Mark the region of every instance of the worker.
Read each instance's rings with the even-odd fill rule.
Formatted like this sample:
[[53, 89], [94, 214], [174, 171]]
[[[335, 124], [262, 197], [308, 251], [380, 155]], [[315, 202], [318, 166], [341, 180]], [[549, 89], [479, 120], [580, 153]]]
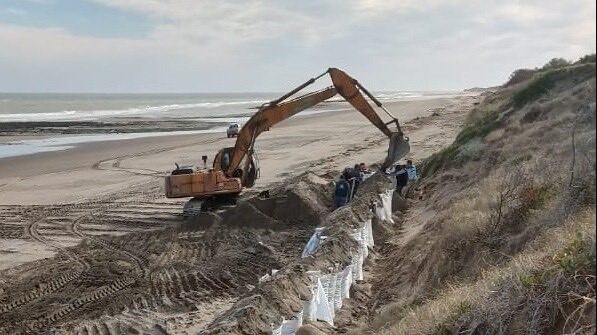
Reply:
[[350, 192], [351, 188], [343, 173], [339, 179], [339, 180], [336, 184], [334, 196], [334, 208], [338, 208], [346, 205], [350, 197]]
[[417, 180], [418, 178], [417, 173], [416, 166], [413, 165], [412, 160], [407, 160], [406, 168], [405, 168], [407, 172], [409, 182], [412, 182]]
[[345, 180], [349, 180], [350, 179], [352, 174], [351, 169], [350, 167], [346, 167], [343, 171], [342, 175]]
[[406, 165], [403, 165], [399, 164], [395, 166], [394, 170], [395, 171], [391, 174], [394, 175], [396, 179], [396, 190], [401, 196], [402, 194], [402, 189], [407, 185], [408, 181], [408, 173], [406, 169]]
[[230, 156], [229, 152], [224, 152], [222, 159], [222, 164], [221, 162], [222, 167], [224, 170], [227, 169], [230, 164]]
[[353, 168], [350, 171], [350, 177], [349, 181], [352, 183], [351, 194], [350, 198], [352, 199], [356, 193], [359, 186], [363, 179], [360, 169], [360, 165], [359, 164], [355, 164]]
[[370, 172], [370, 171], [365, 163], [360, 163], [359, 166], [360, 172], [363, 174], [369, 174]]
[[373, 174], [370, 169], [369, 169], [365, 163], [360, 163], [359, 165], [361, 177], [362, 182]]

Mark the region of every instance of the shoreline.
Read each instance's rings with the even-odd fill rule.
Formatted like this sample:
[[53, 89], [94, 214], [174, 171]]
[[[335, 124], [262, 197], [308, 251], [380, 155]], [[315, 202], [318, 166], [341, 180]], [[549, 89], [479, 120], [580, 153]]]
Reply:
[[[217, 125], [207, 129], [158, 131], [111, 133], [87, 133], [73, 134], [41, 135], [37, 136], [28, 134], [24, 135], [10, 135], [6, 138], [0, 137], [0, 165], [11, 160], [36, 155], [58, 153], [75, 149], [94, 143], [111, 142], [127, 145], [128, 141], [140, 139], [145, 140], [158, 137], [166, 137], [174, 139], [183, 136], [201, 136], [209, 134], [225, 133], [226, 127]], [[348, 105], [342, 108], [319, 110], [308, 110], [276, 125], [276, 129], [298, 122], [302, 119], [309, 119], [315, 117], [334, 117], [349, 112], [357, 112]], [[443, 96], [434, 98], [422, 97], [412, 98], [401, 101], [395, 101], [385, 104], [391, 108], [406, 104], [428, 101], [442, 101], [464, 96], [470, 96], [470, 94]], [[221, 117], [215, 117], [210, 121], [204, 121], [209, 118], [194, 118], [207, 123], [221, 123], [225, 121], [230, 122], [235, 122], [239, 119], [248, 119], [248, 117], [225, 118]], [[396, 116], [401, 120], [400, 116]]]
[[[178, 119], [165, 118], [161, 119], [141, 118], [106, 119], [105, 121], [38, 121], [4, 122], [5, 128], [13, 123], [19, 126], [11, 130], [5, 135], [0, 137], [0, 165], [3, 159], [44, 153], [68, 150], [85, 143], [112, 141], [125, 141], [138, 138], [163, 137], [205, 134], [224, 132], [228, 123], [245, 123], [251, 116], [230, 115], [215, 116], [193, 117]], [[386, 106], [398, 105], [411, 102], [430, 101], [445, 99], [452, 99], [456, 97], [471, 95], [467, 93], [451, 94], [447, 94], [401, 98], [386, 102]], [[353, 109], [344, 102], [334, 108], [314, 109], [300, 113], [293, 118], [308, 118], [314, 115], [342, 113]], [[68, 132], [64, 132], [64, 128], [68, 128]], [[330, 102], [335, 103], [341, 100]]]

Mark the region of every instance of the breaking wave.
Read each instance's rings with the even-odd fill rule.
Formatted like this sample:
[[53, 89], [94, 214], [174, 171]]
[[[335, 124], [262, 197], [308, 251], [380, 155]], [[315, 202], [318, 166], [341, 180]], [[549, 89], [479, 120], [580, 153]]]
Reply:
[[265, 100], [252, 100], [248, 101], [229, 101], [207, 102], [180, 104], [171, 104], [155, 106], [148, 106], [109, 110], [68, 110], [57, 112], [27, 113], [20, 113], [0, 114], [0, 122], [17, 122], [40, 121], [83, 121], [96, 120], [105, 117], [120, 117], [144, 115], [145, 116], [158, 115], [162, 113], [175, 110], [194, 109], [211, 109], [228, 106], [248, 106], [259, 105], [265, 102]]

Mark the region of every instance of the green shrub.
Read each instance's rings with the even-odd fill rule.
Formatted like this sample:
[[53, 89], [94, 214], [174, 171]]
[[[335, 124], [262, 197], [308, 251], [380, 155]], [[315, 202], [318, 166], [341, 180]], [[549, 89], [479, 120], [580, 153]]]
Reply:
[[517, 92], [513, 97], [513, 103], [514, 107], [519, 108], [525, 105], [530, 102], [535, 100], [549, 91], [555, 84], [554, 75], [555, 71], [548, 71], [540, 74], [523, 89]]
[[553, 58], [540, 69], [544, 70], [555, 69], [565, 67], [571, 64], [570, 63], [569, 61], [563, 58]]
[[532, 288], [540, 284], [542, 282], [538, 279], [541, 278], [535, 274], [530, 274], [524, 273], [519, 275], [519, 280], [523, 286], [523, 287], [528, 288]]
[[585, 272], [593, 266], [594, 268], [595, 260], [594, 255], [591, 255], [590, 248], [580, 233], [576, 238], [571, 241], [562, 251], [554, 256], [554, 260], [559, 266], [563, 270], [567, 273], [572, 274], [580, 272]]
[[459, 166], [463, 163], [471, 159], [476, 159], [479, 157], [475, 155], [472, 156], [464, 154], [460, 154], [464, 146], [474, 139], [482, 139], [488, 134], [499, 127], [501, 123], [498, 119], [499, 114], [497, 109], [487, 111], [478, 111], [477, 116], [470, 119], [465, 127], [460, 131], [455, 140], [450, 146], [431, 156], [421, 164], [421, 173], [422, 177], [430, 176], [440, 169], [449, 166]]
[[499, 114], [497, 110], [490, 111], [484, 112], [482, 116], [468, 125], [464, 127], [462, 131], [457, 135], [455, 142], [456, 145], [460, 146], [467, 143], [471, 140], [475, 138], [483, 138], [492, 131], [496, 129], [500, 124], [498, 118]]
[[[484, 101], [483, 104], [469, 114], [467, 122], [454, 141], [450, 146], [431, 156], [420, 164], [422, 177], [427, 177], [446, 167], [458, 167], [468, 160], [480, 158], [476, 155], [459, 154], [464, 145], [475, 139], [483, 139], [490, 133], [503, 125], [507, 116], [511, 113], [505, 111], [512, 111], [536, 100], [553, 88], [557, 82], [567, 78], [573, 78], [577, 81], [584, 80], [595, 75], [595, 63], [571, 65], [566, 61], [566, 66], [563, 66], [564, 62], [553, 60], [545, 66], [551, 69], [537, 72], [525, 87], [515, 92], [507, 89]], [[513, 160], [513, 165], [519, 162]]]
[[538, 70], [528, 69], [518, 69], [513, 72], [510, 76], [508, 80], [504, 85], [504, 87], [506, 87], [520, 83], [530, 79], [534, 76], [537, 71]]
[[448, 162], [453, 161], [456, 157], [458, 153], [458, 148], [453, 144], [448, 147], [444, 149], [439, 152], [434, 154], [421, 163], [421, 174], [423, 178], [427, 177], [432, 175], [440, 169], [446, 166]]
[[556, 82], [569, 78], [573, 78], [577, 81], [582, 81], [587, 79], [592, 76], [595, 76], [595, 63], [590, 62], [581, 64], [552, 68], [546, 70], [538, 73], [535, 76], [526, 87], [516, 92], [512, 98], [513, 106], [519, 108], [527, 104], [528, 103], [536, 100], [554, 87]]

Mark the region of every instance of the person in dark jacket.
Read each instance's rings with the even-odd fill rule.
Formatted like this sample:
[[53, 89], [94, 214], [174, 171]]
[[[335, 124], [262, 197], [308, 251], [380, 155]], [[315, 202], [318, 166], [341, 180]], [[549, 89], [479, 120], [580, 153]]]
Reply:
[[351, 170], [350, 177], [349, 181], [353, 184], [351, 195], [351, 199], [355, 195], [359, 186], [362, 181], [362, 175], [360, 170], [360, 166], [359, 164], [355, 164], [355, 166]]
[[350, 197], [351, 186], [350, 185], [345, 178], [344, 175], [341, 175], [339, 180], [336, 184], [334, 196], [334, 207], [337, 208], [341, 207], [347, 204]]
[[342, 176], [345, 180], [349, 180], [351, 178], [352, 172], [350, 167], [346, 167], [343, 171]]
[[405, 165], [400, 165], [400, 164], [395, 167], [393, 174], [396, 178], [396, 190], [401, 196], [402, 194], [402, 190], [407, 184], [409, 179], [408, 172]]

